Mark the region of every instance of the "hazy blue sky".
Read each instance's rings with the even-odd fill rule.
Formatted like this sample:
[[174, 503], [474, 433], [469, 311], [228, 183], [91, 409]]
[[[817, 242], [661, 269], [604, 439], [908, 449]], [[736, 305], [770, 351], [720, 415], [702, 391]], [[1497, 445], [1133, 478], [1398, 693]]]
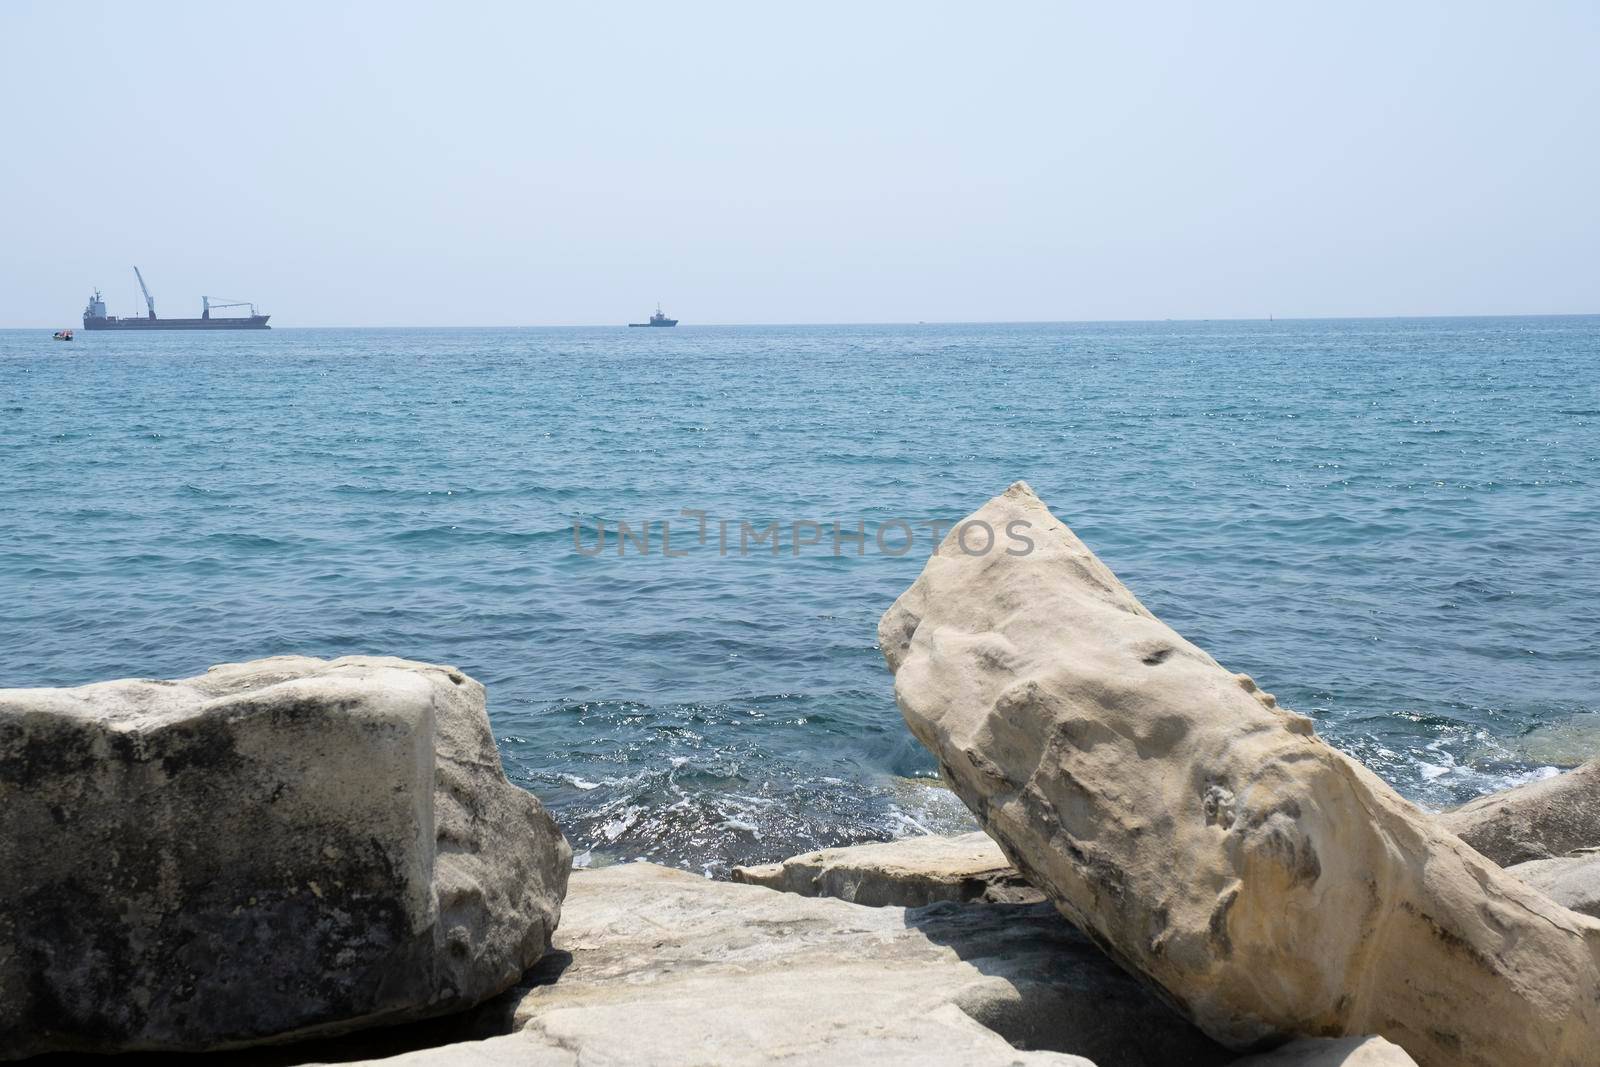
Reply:
[[595, 4], [93, 3], [0, 1], [0, 326], [74, 324], [91, 286], [103, 287], [114, 314], [140, 310], [130, 264], [142, 266], [164, 315], [197, 315], [200, 293], [255, 299], [282, 324], [603, 324], [643, 316], [659, 298], [686, 322], [830, 322], [1600, 312], [1600, 3], [1021, 3]]

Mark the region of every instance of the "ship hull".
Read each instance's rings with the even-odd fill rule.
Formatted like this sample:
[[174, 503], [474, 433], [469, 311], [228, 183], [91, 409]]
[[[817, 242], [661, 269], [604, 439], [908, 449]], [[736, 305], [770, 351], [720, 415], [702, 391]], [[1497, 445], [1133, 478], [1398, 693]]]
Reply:
[[216, 330], [269, 329], [268, 322], [270, 315], [179, 319], [126, 318], [84, 316], [83, 329], [88, 330], [142, 331], [153, 330]]
[[633, 323], [627, 325], [632, 328], [646, 328], [653, 327], [657, 328], [674, 327], [678, 324], [676, 319], [659, 322]]

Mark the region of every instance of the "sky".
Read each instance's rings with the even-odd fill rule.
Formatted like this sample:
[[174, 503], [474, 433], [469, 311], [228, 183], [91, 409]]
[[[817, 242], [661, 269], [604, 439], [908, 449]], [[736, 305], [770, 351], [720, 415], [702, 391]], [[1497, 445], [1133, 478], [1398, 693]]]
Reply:
[[164, 316], [198, 315], [200, 294], [257, 301], [277, 325], [556, 325], [637, 322], [659, 301], [687, 324], [1164, 319], [1600, 312], [1600, 3], [1480, 2], [940, 3], [676, 4], [83, 2], [0, 0], [0, 327], [75, 325], [91, 287], [102, 287], [113, 315], [142, 310], [131, 266], [141, 266]]

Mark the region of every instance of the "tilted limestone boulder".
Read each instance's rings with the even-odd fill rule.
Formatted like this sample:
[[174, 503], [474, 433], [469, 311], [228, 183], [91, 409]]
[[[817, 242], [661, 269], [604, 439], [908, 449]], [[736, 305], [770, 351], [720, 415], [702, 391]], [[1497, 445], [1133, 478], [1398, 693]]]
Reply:
[[870, 906], [921, 907], [938, 901], [1031, 903], [1043, 900], [1043, 894], [1028, 884], [987, 834], [976, 832], [953, 837], [923, 835], [886, 842], [819, 850], [772, 864], [733, 868], [732, 880], [804, 895], [832, 897]]
[[1505, 866], [1564, 856], [1582, 848], [1600, 847], [1600, 758], [1563, 774], [1485, 796], [1438, 817], [1443, 826], [1499, 865]]
[[1286, 1044], [1271, 1052], [1238, 1060], [1228, 1067], [1416, 1067], [1416, 1063], [1404, 1050], [1379, 1036], [1338, 1038], [1303, 1038]]
[[1600, 849], [1578, 852], [1571, 856], [1525, 862], [1506, 868], [1507, 872], [1536, 889], [1564, 907], [1600, 919]]
[[468, 1006], [507, 988], [544, 953], [557, 923], [571, 862], [570, 849], [536, 798], [506, 781], [490, 730], [483, 687], [454, 669], [383, 658], [280, 658], [223, 666], [182, 682], [128, 680], [68, 689], [0, 690], [0, 1058], [57, 1050], [207, 1049], [418, 1018]]
[[376, 1062], [388, 1067], [475, 1065], [642, 1067], [755, 1067], [775, 1063], [840, 1067], [1045, 1067], [1220, 1067], [1236, 1057], [1208, 1039], [1110, 961], [1048, 905], [933, 905], [925, 908], [869, 907], [723, 882], [642, 862], [574, 872], [557, 943], [509, 1014], [516, 1031], [508, 1036], [426, 1050]]
[[1353, 761], [1315, 736], [1309, 719], [1279, 708], [1245, 676], [1234, 675], [1152, 615], [1022, 482], [973, 515], [996, 531], [1019, 530], [1034, 542], [1033, 551], [966, 553], [955, 530], [881, 621], [879, 635], [907, 724], [937, 757], [946, 778], [1026, 877], [1131, 970], [1145, 976], [1215, 1039], [1242, 1050], [1289, 1036], [1383, 1035], [1428, 1067], [1592, 1067], [1600, 1040], [1600, 923], [1560, 907], [1496, 867]]

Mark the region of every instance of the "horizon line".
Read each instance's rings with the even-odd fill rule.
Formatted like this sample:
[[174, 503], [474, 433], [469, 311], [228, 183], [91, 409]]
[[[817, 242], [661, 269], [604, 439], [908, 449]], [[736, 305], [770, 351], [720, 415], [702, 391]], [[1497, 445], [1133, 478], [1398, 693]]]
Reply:
[[[1224, 316], [1200, 318], [1021, 319], [973, 320], [881, 320], [842, 322], [703, 322], [685, 324], [690, 328], [923, 326], [1011, 326], [1197, 323], [1239, 323], [1361, 321], [1419, 321], [1449, 319], [1525, 319], [1598, 317], [1600, 311], [1569, 312], [1439, 314], [1274, 316]], [[624, 322], [593, 323], [449, 324], [349, 324], [337, 323], [274, 325], [269, 329], [484, 329], [596, 329], [631, 328]], [[89, 330], [77, 325], [55, 328], [94, 333], [145, 332], [141, 331]], [[33, 326], [0, 326], [0, 330], [24, 330], [51, 329], [49, 325]], [[222, 331], [194, 330], [189, 332], [211, 333]]]

